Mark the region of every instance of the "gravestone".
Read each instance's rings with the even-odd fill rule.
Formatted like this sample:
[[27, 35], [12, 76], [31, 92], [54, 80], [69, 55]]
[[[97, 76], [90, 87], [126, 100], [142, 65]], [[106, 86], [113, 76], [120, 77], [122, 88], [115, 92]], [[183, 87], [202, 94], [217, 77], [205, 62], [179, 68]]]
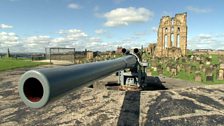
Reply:
[[210, 61], [206, 61], [206, 65], [210, 65], [212, 63]]
[[210, 54], [208, 58], [211, 60], [212, 58], [212, 54], [211, 56]]
[[213, 67], [212, 63], [209, 67], [210, 69], [214, 69], [214, 65]]
[[201, 55], [201, 59], [204, 64], [206, 62], [206, 58], [202, 56]]
[[200, 70], [202, 70], [203, 66], [203, 64], [200, 64], [199, 67]]
[[210, 57], [206, 57], [206, 62], [211, 62], [211, 58]]
[[177, 74], [177, 69], [175, 68], [171, 68], [171, 76], [176, 76]]
[[168, 71], [170, 71], [170, 66], [167, 66], [166, 69]]
[[186, 58], [182, 58], [182, 62], [185, 63], [186, 63]]
[[202, 77], [201, 76], [200, 71], [196, 71], [195, 74], [195, 81], [200, 82], [202, 81]]
[[193, 56], [189, 57], [190, 60], [193, 61], [195, 56], [191, 55]]
[[152, 76], [152, 72], [149, 70], [147, 70], [147, 74], [148, 76]]
[[196, 66], [191, 66], [191, 71], [196, 71]]
[[156, 67], [158, 63], [157, 62], [156, 60], [152, 60], [151, 65], [152, 67]]
[[157, 69], [158, 74], [163, 74], [163, 70], [161, 69]]
[[196, 62], [197, 60], [198, 62], [202, 60], [201, 59], [198, 55], [196, 58]]
[[218, 64], [214, 64], [216, 65], [213, 65], [213, 69], [217, 69], [219, 65]]
[[224, 70], [220, 69], [218, 75], [218, 80], [223, 80], [224, 78]]
[[224, 71], [224, 64], [220, 64], [220, 69], [223, 69]]
[[206, 76], [206, 81], [213, 81], [213, 76]]
[[213, 69], [209, 67], [210, 68], [206, 68], [205, 73], [206, 76], [213, 76]]
[[191, 73], [192, 71], [191, 72], [191, 67], [192, 66], [188, 65], [185, 70], [187, 73]]
[[204, 64], [203, 60], [200, 60], [199, 63], [201, 65], [203, 65]]
[[186, 64], [183, 64], [182, 70], [183, 69], [185, 71], [187, 71], [187, 67], [190, 65]]
[[178, 64], [176, 68], [177, 68], [177, 69], [178, 74], [181, 70], [181, 66]]
[[157, 71], [157, 67], [152, 67], [153, 71]]
[[159, 64], [157, 67], [157, 69], [162, 69], [162, 65]]
[[169, 61], [169, 59], [168, 58], [164, 58], [163, 63], [168, 63]]
[[206, 70], [206, 66], [203, 66], [202, 68], [202, 72], [204, 72], [205, 74]]
[[224, 63], [224, 56], [222, 57], [220, 57], [219, 60], [220, 63]]

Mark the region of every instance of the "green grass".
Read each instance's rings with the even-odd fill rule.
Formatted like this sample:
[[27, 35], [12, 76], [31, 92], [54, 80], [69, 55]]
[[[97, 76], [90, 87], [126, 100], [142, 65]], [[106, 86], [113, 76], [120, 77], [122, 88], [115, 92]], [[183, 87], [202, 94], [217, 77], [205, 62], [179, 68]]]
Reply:
[[[193, 81], [194, 83], [194, 79], [195, 75], [194, 73], [186, 73], [185, 71], [181, 71], [181, 73], [180, 71], [176, 77], [177, 78], [184, 80]], [[217, 80], [216, 77], [215, 73], [213, 73], [214, 76], [213, 77], [214, 81], [206, 81], [206, 78], [205, 73], [201, 72], [202, 82], [202, 83], [207, 84], [224, 84], [224, 80]]]
[[219, 64], [219, 59], [218, 55], [212, 55], [212, 62], [210, 63], [215, 64]]
[[213, 77], [213, 81], [206, 81], [206, 78], [205, 73], [202, 73], [202, 82], [206, 84], [224, 84], [224, 80], [219, 80], [215, 79], [217, 78], [217, 76], [214, 72], [213, 74], [214, 76]]
[[152, 71], [152, 76], [158, 76], [159, 75], [157, 71]]
[[214, 84], [224, 84], [224, 80], [215, 80], [213, 81], [209, 82], [211, 81], [203, 82], [203, 83], [211, 85]]
[[169, 71], [165, 70], [164, 72], [163, 70], [163, 75], [167, 77], [171, 77], [171, 73]]
[[177, 74], [177, 78], [185, 80], [194, 81], [194, 76], [196, 76], [192, 73], [188, 73], [183, 71], [181, 71]]
[[13, 70], [11, 69], [22, 68], [33, 67], [41, 65], [49, 64], [50, 63], [37, 62], [33, 62], [29, 59], [23, 59], [7, 58], [0, 58], [0, 71]]

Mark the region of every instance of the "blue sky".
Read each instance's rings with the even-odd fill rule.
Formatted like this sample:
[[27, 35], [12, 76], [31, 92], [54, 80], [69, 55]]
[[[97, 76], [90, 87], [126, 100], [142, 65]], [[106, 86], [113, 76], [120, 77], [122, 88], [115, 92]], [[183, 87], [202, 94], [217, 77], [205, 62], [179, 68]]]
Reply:
[[0, 0], [0, 52], [4, 52], [8, 48], [15, 52], [24, 52], [43, 51], [45, 47], [74, 47], [78, 50], [83, 50], [86, 48], [90, 50], [115, 50], [117, 46], [121, 46], [129, 48], [134, 47], [147, 46], [149, 43], [156, 42], [157, 38], [156, 28], [158, 28], [159, 22], [161, 17], [166, 15], [173, 16], [177, 13], [187, 12], [188, 36], [188, 48], [191, 49], [201, 48], [224, 49], [224, 24], [223, 26], [224, 18], [223, 10], [224, 0], [169, 0], [169, 2], [162, 0], [87, 0], [6, 0]]

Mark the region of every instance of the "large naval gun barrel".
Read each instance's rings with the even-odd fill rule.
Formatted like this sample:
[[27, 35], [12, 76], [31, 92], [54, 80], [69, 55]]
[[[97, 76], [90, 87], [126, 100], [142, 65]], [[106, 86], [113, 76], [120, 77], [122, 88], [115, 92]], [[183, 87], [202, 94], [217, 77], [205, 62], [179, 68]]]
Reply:
[[[114, 73], [114, 72], [122, 70], [126, 68], [132, 68], [136, 66], [137, 60], [136, 56], [132, 55], [127, 55], [120, 58], [115, 59], [111, 60], [97, 62], [84, 64], [75, 65], [59, 67], [55, 68], [47, 68], [35, 70], [30, 70], [23, 74], [19, 81], [19, 94], [24, 103], [28, 106], [32, 108], [40, 108], [44, 106], [50, 101], [58, 96], [59, 96], [73, 89], [76, 90], [81, 88], [85, 86], [89, 86], [92, 84], [91, 82]], [[123, 50], [123, 53], [126, 53], [126, 50]]]

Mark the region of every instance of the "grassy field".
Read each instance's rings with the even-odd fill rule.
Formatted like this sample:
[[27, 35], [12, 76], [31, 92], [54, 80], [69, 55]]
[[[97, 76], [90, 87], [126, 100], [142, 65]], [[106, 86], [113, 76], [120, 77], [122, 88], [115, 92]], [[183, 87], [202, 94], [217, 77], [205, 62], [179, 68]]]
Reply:
[[11, 69], [21, 68], [34, 67], [36, 66], [49, 64], [50, 63], [37, 62], [33, 62], [29, 59], [23, 59], [7, 58], [0, 58], [0, 71], [13, 70]]

